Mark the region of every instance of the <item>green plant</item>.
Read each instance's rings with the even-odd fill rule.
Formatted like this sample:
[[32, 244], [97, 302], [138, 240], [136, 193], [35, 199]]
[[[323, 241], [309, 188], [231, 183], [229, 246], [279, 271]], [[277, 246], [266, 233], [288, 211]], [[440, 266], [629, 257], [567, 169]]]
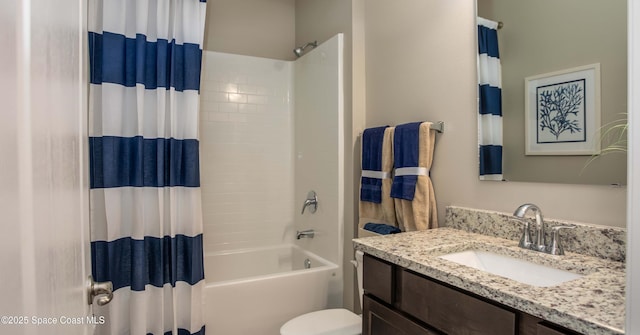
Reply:
[[590, 164], [597, 159], [605, 155], [615, 153], [622, 153], [626, 154], [627, 150], [627, 132], [628, 130], [627, 113], [622, 113], [624, 117], [613, 121], [606, 124], [599, 129], [601, 142], [604, 146], [601, 150], [600, 154], [592, 155], [583, 167], [583, 171]]
[[603, 127], [604, 130], [601, 135], [602, 140], [608, 139], [606, 140], [612, 139], [607, 146], [601, 150], [603, 154], [618, 152], [627, 153], [627, 134], [628, 124], [626, 116], [626, 113], [624, 113], [625, 117], [624, 119], [620, 119], [609, 123]]

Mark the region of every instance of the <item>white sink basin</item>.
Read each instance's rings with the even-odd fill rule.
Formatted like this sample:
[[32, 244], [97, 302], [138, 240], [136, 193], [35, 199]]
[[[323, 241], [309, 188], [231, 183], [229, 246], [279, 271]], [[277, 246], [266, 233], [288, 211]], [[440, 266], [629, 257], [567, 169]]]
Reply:
[[475, 250], [469, 250], [460, 252], [448, 254], [438, 257], [447, 260], [517, 281], [526, 284], [539, 287], [545, 287], [554, 286], [565, 282], [583, 277], [583, 275], [577, 274], [570, 272], [512, 257], [498, 254], [491, 252]]

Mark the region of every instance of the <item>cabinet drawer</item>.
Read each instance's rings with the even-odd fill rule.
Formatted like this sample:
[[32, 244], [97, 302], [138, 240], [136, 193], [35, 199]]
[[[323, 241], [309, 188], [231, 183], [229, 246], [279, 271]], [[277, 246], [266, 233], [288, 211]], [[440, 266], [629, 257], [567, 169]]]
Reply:
[[565, 329], [561, 327], [549, 324], [545, 322], [543, 323], [538, 323], [537, 326], [537, 331], [536, 335], [579, 335], [578, 333]]
[[400, 303], [403, 311], [446, 333], [454, 334], [499, 335], [511, 335], [516, 334], [516, 314], [512, 312], [463, 293], [408, 271], [403, 271], [401, 278], [402, 285]]
[[394, 267], [392, 264], [369, 255], [365, 253], [363, 261], [363, 287], [366, 292], [375, 296], [388, 304], [392, 304], [394, 297], [394, 275], [393, 277]]
[[395, 311], [365, 295], [363, 298], [363, 324], [362, 335], [439, 335], [440, 333], [425, 328]]

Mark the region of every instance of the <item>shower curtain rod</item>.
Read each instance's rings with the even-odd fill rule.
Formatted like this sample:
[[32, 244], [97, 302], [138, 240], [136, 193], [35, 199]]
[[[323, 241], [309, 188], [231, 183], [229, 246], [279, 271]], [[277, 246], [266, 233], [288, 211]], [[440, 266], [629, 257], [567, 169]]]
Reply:
[[[430, 129], [437, 131], [439, 133], [443, 133], [444, 131], [444, 122], [442, 121], [436, 121], [438, 122], [434, 122], [430, 125]], [[362, 132], [360, 132], [358, 136], [362, 136]]]

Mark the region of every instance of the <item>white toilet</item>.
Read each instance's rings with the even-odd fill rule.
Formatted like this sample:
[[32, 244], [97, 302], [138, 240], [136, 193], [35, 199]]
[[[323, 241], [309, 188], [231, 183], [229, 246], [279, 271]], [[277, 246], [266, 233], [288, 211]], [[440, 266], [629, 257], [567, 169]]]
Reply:
[[[280, 335], [360, 335], [362, 327], [362, 320], [360, 316], [344, 308], [330, 309], [317, 311], [301, 315], [290, 320], [283, 325], [280, 330]], [[356, 267], [359, 292], [360, 304], [362, 308], [362, 297], [363, 293], [362, 282], [362, 271], [363, 253], [357, 250], [355, 254], [356, 262], [352, 261]]]

